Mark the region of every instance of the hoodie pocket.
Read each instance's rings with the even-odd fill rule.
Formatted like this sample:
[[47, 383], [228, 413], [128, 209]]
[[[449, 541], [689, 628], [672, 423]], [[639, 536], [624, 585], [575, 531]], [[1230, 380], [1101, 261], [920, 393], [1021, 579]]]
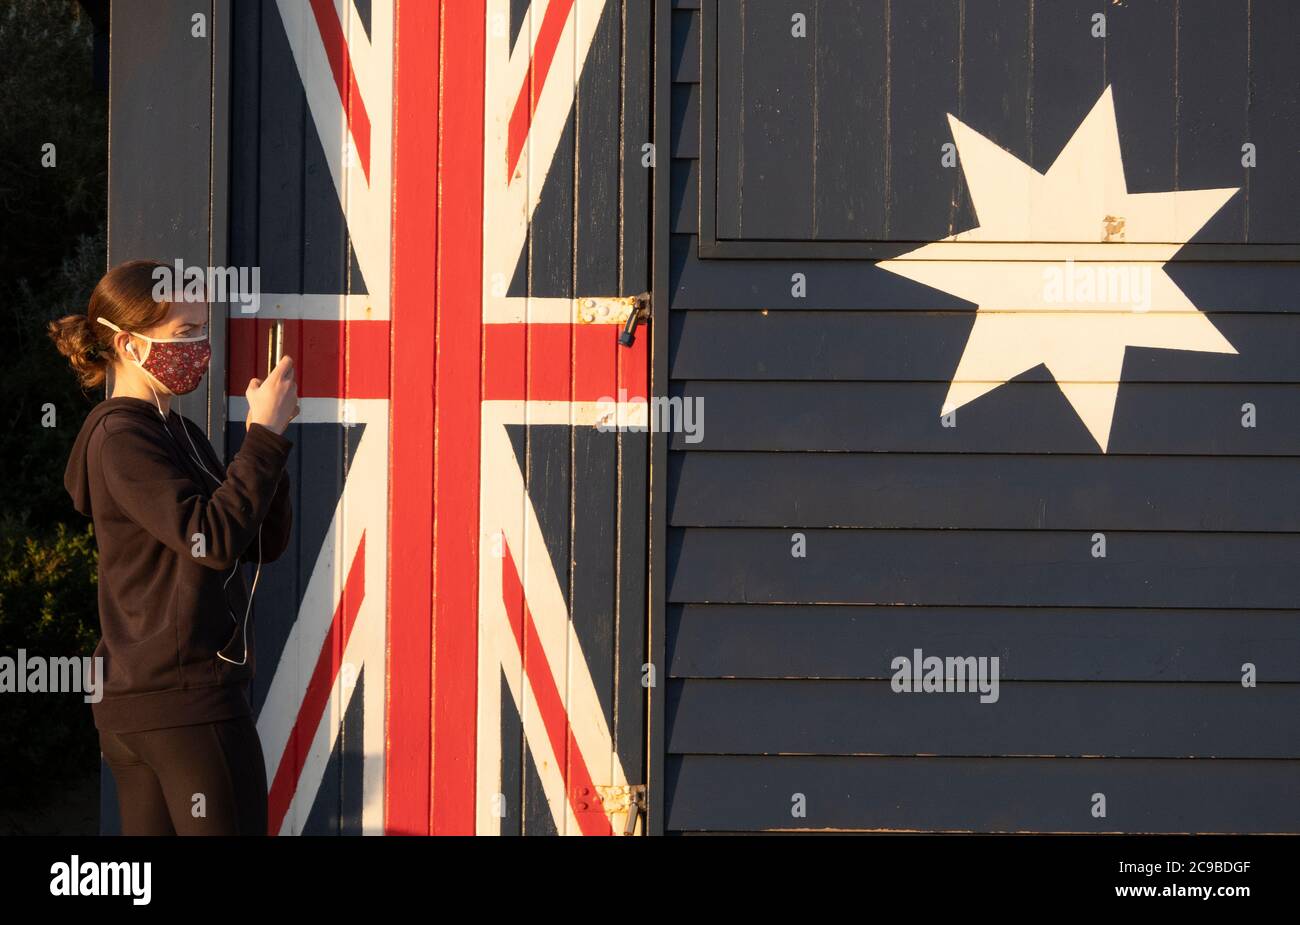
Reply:
[[208, 686], [220, 680], [216, 655], [229, 637], [234, 625], [226, 606], [223, 586], [224, 573], [195, 564], [187, 564], [186, 572], [179, 581], [180, 589], [176, 601], [178, 658], [185, 687]]

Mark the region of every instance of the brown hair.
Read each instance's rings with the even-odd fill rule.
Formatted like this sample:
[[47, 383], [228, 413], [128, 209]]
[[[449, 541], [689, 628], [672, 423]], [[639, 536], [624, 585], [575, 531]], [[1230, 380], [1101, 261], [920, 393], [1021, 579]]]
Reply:
[[153, 292], [155, 287], [154, 270], [165, 265], [154, 260], [134, 260], [120, 264], [107, 272], [92, 291], [86, 313], [67, 315], [49, 322], [47, 332], [61, 354], [67, 357], [83, 388], [92, 388], [104, 383], [107, 370], [116, 360], [112, 339], [117, 332], [95, 320], [101, 317], [126, 331], [137, 331], [150, 328], [162, 321], [170, 307], [170, 301], [155, 300]]

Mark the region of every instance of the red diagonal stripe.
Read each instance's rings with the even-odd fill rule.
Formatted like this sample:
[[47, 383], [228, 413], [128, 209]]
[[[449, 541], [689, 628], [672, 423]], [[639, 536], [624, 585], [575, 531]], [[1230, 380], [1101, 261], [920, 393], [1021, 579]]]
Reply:
[[274, 835], [279, 832], [298, 785], [304, 762], [329, 701], [364, 594], [365, 535], [363, 531], [343, 591], [304, 695], [291, 733], [277, 767], [268, 796], [268, 834]]
[[545, 13], [531, 60], [517, 99], [509, 124], [507, 162], [507, 185], [513, 176], [531, 125], [531, 119], [539, 99], [561, 35], [574, 0], [552, 0]]
[[331, 0], [311, 0], [311, 5], [335, 83], [343, 104], [349, 128], [355, 143], [358, 155], [365, 177], [369, 183], [370, 143], [370, 124], [364, 103], [361, 98], [343, 30]]
[[[503, 559], [503, 596], [511, 626], [520, 651], [526, 677], [536, 699], [546, 732], [554, 753], [561, 764], [566, 793], [584, 835], [612, 835], [612, 830], [581, 752], [571, 733], [564, 703], [547, 660], [520, 581], [509, 546], [505, 543]], [[590, 804], [598, 808], [598, 812], [581, 808], [574, 793], [581, 791], [590, 794]]]

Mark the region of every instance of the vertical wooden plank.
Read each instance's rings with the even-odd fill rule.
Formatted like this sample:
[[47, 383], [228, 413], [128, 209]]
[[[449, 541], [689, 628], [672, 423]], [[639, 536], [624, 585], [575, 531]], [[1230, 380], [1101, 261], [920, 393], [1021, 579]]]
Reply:
[[[573, 428], [573, 502], [571, 524], [571, 620], [581, 651], [570, 651], [567, 672], [570, 682], [565, 701], [571, 718], [579, 705], [584, 675], [589, 675], [607, 728], [613, 729], [615, 685], [613, 658], [615, 639], [615, 609], [614, 590], [616, 571], [617, 434], [599, 432], [589, 425]], [[584, 768], [596, 785], [614, 783], [612, 748], [606, 754], [581, 752], [578, 741], [571, 732], [565, 778], [573, 788], [581, 779], [580, 769]], [[613, 384], [616, 346], [611, 328], [609, 340], [597, 354], [576, 354], [574, 376], [605, 376]]]
[[262, 94], [262, 66], [263, 4], [254, 0], [232, 0], [232, 50], [229, 137], [229, 231], [230, 259], [236, 265], [257, 266], [260, 260], [258, 246], [259, 214], [260, 117]]
[[805, 166], [813, 162], [814, 61], [816, 52], [812, 18], [807, 16], [807, 36], [797, 37], [790, 9], [742, 1], [738, 5], [722, 4], [718, 9], [718, 138], [736, 139], [736, 144], [719, 147], [737, 152], [734, 159], [720, 158], [718, 166], [718, 238], [809, 237], [813, 230], [813, 176]]
[[[510, 164], [512, 111], [508, 106], [531, 87], [525, 66], [509, 67], [511, 51], [528, 62], [535, 34], [531, 5], [507, 5], [506, 0], [487, 0], [486, 56], [481, 66], [484, 109], [481, 157], [482, 202], [479, 233], [482, 256], [478, 271], [484, 287], [476, 301], [485, 339], [483, 380], [487, 389], [481, 408], [480, 460], [475, 475], [482, 533], [477, 578], [478, 599], [474, 831], [480, 835], [506, 831], [523, 833], [524, 713], [511, 692], [523, 690], [524, 666], [503, 655], [518, 648], [506, 624], [509, 613], [522, 612], [522, 592], [506, 585], [506, 566], [522, 567], [523, 546], [507, 545], [507, 536], [523, 536], [523, 499], [515, 499], [516, 474], [526, 471], [526, 437], [520, 433], [517, 448], [486, 395], [495, 388], [507, 386], [509, 395], [524, 395], [527, 345], [521, 332], [495, 349], [490, 304], [518, 267], [523, 278], [510, 295], [525, 299], [521, 319], [527, 319], [529, 259], [526, 195], [508, 201], [503, 194], [517, 184], [528, 191], [530, 149], [524, 138], [513, 171], [501, 182]], [[519, 252], [497, 246], [505, 235], [488, 238], [487, 227], [507, 227], [521, 238]]]
[[[643, 686], [643, 666], [647, 661], [647, 564], [648, 437], [645, 433], [625, 432], [618, 434], [616, 599], [615, 686], [614, 722], [612, 729], [616, 757], [631, 784], [645, 784], [645, 712], [647, 691]], [[632, 396], [642, 397], [649, 392], [647, 360], [650, 332], [643, 328], [632, 348], [619, 350], [619, 380]]]
[[[531, 198], [546, 194], [532, 216], [528, 239], [529, 257], [526, 378], [528, 394], [553, 395], [560, 401], [572, 401], [573, 350], [570, 337], [557, 344], [546, 330], [547, 309], [543, 299], [574, 296], [576, 126], [572, 111], [550, 158], [536, 148], [539, 143], [537, 132], [528, 133], [526, 177]], [[562, 436], [542, 424], [530, 402], [525, 413], [527, 439], [523, 523], [527, 522], [526, 506], [532, 504], [543, 530], [543, 543], [526, 545], [519, 563], [524, 593], [552, 572], [558, 577], [567, 607], [572, 605], [569, 568], [570, 552], [568, 519], [554, 514], [571, 511], [572, 421]], [[568, 816], [565, 794], [547, 794], [543, 782], [562, 776], [567, 766], [567, 754], [553, 754], [554, 766], [538, 748], [525, 748], [525, 765], [533, 761], [538, 773], [524, 775], [523, 834], [565, 834], [565, 826], [554, 821]], [[575, 28], [582, 6], [576, 3], [568, 15], [574, 22], [559, 35], [548, 69], [540, 57], [531, 62], [532, 93], [544, 92], [542, 86], [573, 86], [577, 76]], [[526, 743], [536, 747], [549, 740], [544, 716], [525, 699], [521, 713]], [[529, 663], [548, 664], [545, 652], [525, 636], [522, 648], [524, 669], [520, 690], [531, 690]], [[568, 689], [568, 661], [549, 664], [550, 673], [562, 697]], [[546, 26], [546, 17], [531, 16], [531, 47], [537, 47]], [[556, 628], [551, 621], [541, 620], [537, 632]], [[551, 651], [567, 652], [567, 637]], [[565, 382], [556, 381], [556, 370], [565, 370]]]
[[[962, 26], [962, 56], [959, 73], [959, 120], [1022, 160], [1029, 160], [1030, 136], [1028, 115], [1031, 101], [1030, 36], [1031, 0], [985, 0], [977, 4], [965, 4]], [[964, 175], [959, 182], [953, 232], [962, 231], [979, 225]]]
[[[299, 549], [294, 566], [297, 581], [294, 598], [301, 602], [314, 574], [328, 589], [327, 607], [336, 601], [343, 607], [343, 588], [350, 562], [344, 561], [344, 517], [334, 515], [346, 479], [341, 429], [328, 425], [297, 425], [290, 438], [300, 445], [297, 468], [290, 475], [299, 482], [295, 513], [327, 540], [317, 549]], [[295, 680], [294, 690], [306, 691], [322, 652], [321, 636], [291, 632], [300, 608], [276, 614], [289, 641], [274, 671]], [[340, 834], [342, 802], [336, 798], [318, 802], [311, 787], [303, 785], [300, 773], [287, 820], [288, 834]], [[298, 723], [295, 715], [284, 756], [272, 756], [272, 771], [282, 773], [274, 763], [278, 757], [291, 768], [305, 769], [313, 758], [312, 751], [318, 723]], [[338, 796], [340, 789], [339, 764], [326, 758], [318, 791]], [[332, 688], [319, 725], [329, 731], [339, 722], [338, 699]], [[338, 640], [330, 642], [329, 656], [338, 664], [342, 656]], [[330, 521], [335, 521], [335, 533], [329, 534]], [[300, 335], [294, 341], [303, 345]], [[264, 344], [264, 333], [258, 342]]]
[[[888, 64], [891, 4], [886, 0], [867, 0], [851, 5], [819, 0], [810, 8], [810, 40], [813, 44], [812, 155], [811, 161], [812, 207], [811, 236], [815, 239], [880, 239], [884, 234], [890, 126]], [[798, 172], [801, 166], [795, 161], [788, 172]]]
[[575, 296], [608, 295], [617, 292], [620, 249], [621, 202], [619, 193], [620, 171], [620, 83], [622, 38], [620, 0], [607, 0], [599, 14], [589, 4], [575, 3], [575, 21], [598, 14], [600, 20], [582, 68], [574, 106], [576, 157], [573, 233]]
[[[119, 67], [111, 70], [110, 100], [125, 97], [126, 106], [113, 108], [109, 131], [118, 143], [109, 161], [109, 190], [118, 207], [109, 210], [109, 265], [139, 257], [158, 259], [168, 263], [176, 259], [200, 268], [210, 265], [213, 221], [211, 191], [214, 150], [212, 131], [212, 71], [216, 29], [211, 1], [193, 10], [174, 10], [159, 23], [143, 24], [137, 10], [115, 18], [112, 39], [118, 62], [148, 57], [151, 67]], [[220, 383], [210, 371], [195, 391], [175, 398], [172, 408], [211, 431], [210, 410], [214, 385], [220, 391]], [[150, 141], [150, 135], [175, 139], [166, 160]], [[161, 95], [158, 83], [166, 76], [175, 82], [173, 94]], [[204, 35], [195, 38], [191, 16], [204, 16]]]
[[[209, 248], [209, 170], [211, 162], [211, 33], [196, 38], [191, 34], [193, 9], [177, 7], [160, 12], [140, 6], [118, 4], [111, 11], [110, 137], [108, 246], [110, 265], [137, 258], [181, 259], [188, 265], [205, 266]], [[211, 4], [199, 8], [210, 26]]]
[[890, 130], [887, 138], [889, 177], [885, 238], [893, 240], [934, 241], [950, 233], [949, 216], [961, 169], [942, 165], [943, 145], [953, 142], [945, 114], [959, 112], [958, 77], [960, 39], [960, 7], [949, 0], [909, 0], [890, 4], [889, 43], [889, 84], [896, 101], [890, 105]]
[[1248, 241], [1296, 243], [1300, 236], [1296, 224], [1300, 209], [1300, 185], [1295, 180], [1296, 155], [1300, 150], [1300, 83], [1296, 74], [1296, 36], [1300, 34], [1300, 5], [1289, 0], [1249, 0], [1251, 19], [1249, 24], [1250, 94], [1248, 105], [1248, 138], [1242, 139], [1255, 145], [1258, 165], [1246, 171], [1247, 192], [1255, 189], [1267, 190], [1267, 201], [1246, 205], [1248, 212]]
[[[1099, 9], [1093, 0], [1059, 0], [1050, 4], [1038, 3], [1031, 6], [1032, 41], [1031, 46], [1030, 103], [1027, 114], [1029, 133], [1028, 163], [1041, 173], [1047, 171], [1105, 89], [1105, 71], [1106, 39], [1092, 36], [1092, 17]], [[1158, 29], [1148, 40], [1160, 37]], [[1110, 18], [1112, 7], [1103, 12]]]
[[[262, 19], [261, 102], [259, 124], [260, 142], [257, 191], [259, 196], [258, 225], [259, 258], [264, 269], [261, 276], [264, 290], [272, 292], [293, 293], [302, 292], [303, 214], [301, 204], [304, 164], [304, 142], [309, 116], [296, 65], [288, 42], [287, 31], [292, 25], [282, 21], [275, 4], [263, 7]], [[295, 19], [311, 15], [305, 4]]]
[[[618, 144], [623, 40], [621, 0], [608, 0], [604, 5], [575, 3], [575, 24], [579, 33], [593, 25], [582, 21], [585, 17], [600, 17], [583, 64], [574, 105], [576, 136], [574, 274], [577, 297], [613, 295], [619, 287], [619, 164], [623, 148]], [[616, 571], [617, 436], [581, 422], [571, 413], [572, 453], [570, 569], [570, 619], [581, 651], [569, 653], [569, 688], [565, 693], [567, 713], [572, 717], [576, 701], [574, 688], [589, 673], [608, 729], [613, 727], [614, 578]], [[612, 327], [606, 326], [608, 335], [593, 343], [571, 326], [572, 376], [571, 395], [582, 396], [585, 383], [604, 384], [603, 394], [616, 398], [616, 344]], [[582, 754], [571, 734], [564, 778], [572, 785], [578, 779], [574, 769], [584, 763], [595, 784], [612, 783], [612, 754]]]
[[342, 120], [336, 125], [320, 125], [309, 111], [304, 123], [303, 147], [301, 168], [303, 188], [301, 193], [302, 235], [302, 282], [300, 291], [307, 293], [343, 293], [349, 290], [348, 272], [351, 264], [348, 229], [348, 182], [345, 178], [342, 194], [336, 191], [329, 171], [327, 147], [335, 149], [333, 155], [347, 163], [349, 138], [346, 122]]
[[[664, 694], [666, 677], [665, 606], [667, 449], [669, 434], [648, 434], [650, 453], [649, 533], [648, 573], [650, 577], [649, 598], [648, 662], [653, 672], [653, 684], [649, 690], [649, 726], [646, 745], [647, 789], [646, 834], [663, 834], [666, 791], [664, 776]], [[671, 184], [666, 165], [653, 171], [653, 267], [650, 339], [650, 395], [656, 397], [668, 396], [668, 318], [670, 218], [669, 203]], [[655, 0], [654, 41], [654, 129], [656, 145], [667, 145], [671, 97], [671, 0]]]
[[[430, 362], [440, 307], [438, 278], [439, 166], [440, 38], [441, 4], [398, 3], [395, 23], [393, 195], [393, 256], [391, 300], [391, 361], [394, 386], [390, 400], [390, 473], [388, 627], [387, 677], [401, 681], [390, 685], [387, 710], [388, 739], [403, 744], [389, 751], [385, 772], [385, 832], [391, 834], [428, 834], [433, 820], [430, 710], [437, 672], [432, 655], [437, 629], [443, 627], [446, 615], [434, 609], [433, 559], [434, 509], [435, 363]], [[460, 142], [472, 147], [472, 136]]]
[[[116, 4], [110, 10], [110, 92], [107, 249], [109, 266], [133, 259], [183, 260], [187, 266], [207, 266], [213, 244], [211, 187], [213, 160], [212, 114], [213, 74], [213, 6], [211, 2], [192, 8], [170, 8], [162, 12], [138, 5]], [[196, 391], [177, 398], [173, 408], [190, 419], [211, 426], [209, 405], [223, 384], [209, 373]], [[106, 798], [116, 793], [107, 765], [100, 765], [105, 800], [101, 807], [101, 832], [112, 835], [120, 826], [116, 803]], [[196, 12], [203, 13], [208, 30], [202, 38], [193, 36], [191, 18]]]
[[[520, 803], [517, 797], [523, 792], [522, 767], [518, 762], [503, 762], [501, 769], [501, 793], [508, 796], [509, 801], [504, 816], [500, 819], [498, 835], [507, 836], [522, 836], [522, 817], [519, 811]], [[520, 717], [506, 677], [502, 673], [500, 685], [501, 742], [522, 743], [523, 730]]]
[[[263, 39], [268, 27], [263, 21], [264, 17], [278, 17], [273, 6], [269, 10], [258, 0], [235, 0], [232, 4], [232, 48], [229, 135], [229, 252], [231, 263], [236, 266], [259, 267], [264, 290], [268, 287], [268, 261], [263, 258], [260, 240], [262, 198], [260, 192], [261, 152], [264, 144], [261, 115], [265, 91], [262, 79], [267, 53]], [[242, 338], [228, 338], [224, 352], [226, 368], [256, 368], [254, 358], [255, 345]], [[294, 513], [300, 512], [297, 493], [300, 487], [298, 465], [292, 461], [288, 469], [295, 490]], [[224, 374], [225, 390], [229, 396], [241, 397], [242, 390]], [[227, 431], [233, 430], [234, 422], [228, 422]]]
[[[281, 270], [274, 247], [286, 242], [269, 242], [264, 253], [260, 239], [263, 197], [259, 195], [265, 138], [261, 132], [264, 108], [292, 103], [298, 79], [276, 7], [251, 0], [233, 3], [233, 44], [230, 155], [230, 252], [233, 265], [261, 267], [263, 286]], [[251, 616], [259, 666], [249, 695], [255, 715], [261, 717], [278, 664], [290, 673], [299, 670], [296, 650], [286, 651], [320, 544], [327, 531], [333, 507], [319, 504], [318, 466], [304, 467], [304, 456], [316, 464], [324, 462], [326, 485], [338, 478], [328, 465], [335, 457], [319, 426], [293, 422], [285, 433], [294, 445], [286, 462], [294, 522], [289, 544], [276, 563], [259, 578]], [[236, 337], [230, 339], [225, 354], [230, 374], [225, 379], [228, 396], [242, 399], [248, 371], [260, 375], [265, 363], [266, 322], [244, 315]], [[297, 763], [304, 748], [291, 736], [279, 754], [267, 743], [268, 776], [274, 774], [281, 760]], [[237, 452], [247, 432], [242, 413], [228, 422], [227, 430], [228, 458]], [[286, 353], [300, 357], [300, 324], [286, 323]], [[281, 198], [265, 203], [270, 208], [298, 211], [295, 199]], [[261, 79], [266, 73], [280, 73], [294, 82], [271, 85]], [[313, 476], [311, 488], [304, 488], [304, 475]], [[266, 40], [274, 33], [278, 41]]]
[[[346, 179], [337, 190], [327, 168], [330, 156], [347, 158], [348, 134], [346, 114], [342, 109], [332, 121], [306, 102], [315, 75], [305, 60], [289, 52], [288, 61], [295, 74], [288, 93], [303, 107], [298, 150], [297, 202], [293, 202], [299, 233], [293, 250], [299, 282], [290, 292], [345, 292], [341, 268], [347, 266], [339, 239], [348, 204]], [[302, 769], [294, 790], [288, 830], [291, 834], [341, 834], [343, 825], [342, 770], [335, 747], [345, 708], [338, 685], [330, 683], [320, 723], [297, 724], [291, 749], [295, 768]], [[308, 585], [320, 562], [328, 562], [331, 610], [346, 611], [346, 584], [351, 561], [348, 539], [349, 520], [344, 490], [347, 476], [342, 433], [318, 434], [314, 452], [300, 457], [306, 504], [315, 505], [326, 499], [336, 500], [333, 541], [326, 545], [318, 562], [299, 561], [300, 583]], [[287, 651], [277, 672], [289, 670], [301, 679], [301, 690], [308, 690], [323, 655], [331, 666], [343, 663], [344, 634], [329, 631], [323, 644], [309, 632], [292, 635], [297, 650]], [[286, 336], [297, 342], [301, 359], [300, 386], [326, 370], [320, 365], [307, 362], [309, 357], [327, 355], [345, 356], [342, 329], [316, 333], [324, 342], [316, 350], [300, 321], [286, 323]], [[290, 49], [306, 49], [321, 42], [321, 29], [309, 5], [277, 5]], [[257, 323], [258, 371], [266, 366], [261, 352], [267, 341], [269, 322]], [[305, 783], [308, 768], [324, 763], [316, 794]], [[320, 729], [324, 731], [323, 741], [316, 741]]]
[[[230, 143], [232, 83], [232, 42], [234, 35], [232, 16], [232, 0], [212, 0], [211, 156], [209, 204], [210, 224], [208, 266], [241, 266], [232, 259], [230, 250], [231, 150]], [[229, 304], [214, 303], [209, 306], [209, 331], [212, 351], [208, 379], [205, 428], [218, 458], [225, 458], [225, 441], [228, 407], [225, 389], [228, 336]]]
[[[1246, 119], [1249, 85], [1248, 62], [1247, 4], [1241, 3], [1182, 2], [1177, 5], [1177, 150], [1176, 189], [1200, 189], [1245, 186], [1249, 170], [1241, 165], [1242, 147], [1247, 135]], [[1246, 207], [1244, 191], [1231, 198], [1199, 231], [1194, 240], [1237, 243], [1245, 241]]]
[[[621, 244], [618, 292], [621, 296], [638, 294], [649, 289], [650, 236], [650, 168], [643, 164], [643, 146], [650, 141], [650, 119], [651, 83], [649, 50], [652, 38], [650, 0], [623, 0], [621, 125], [622, 143], [619, 161], [621, 196], [620, 224]], [[698, 37], [691, 53], [698, 59]]]
[[[705, 139], [695, 152], [683, 151], [683, 159], [698, 158], [698, 238], [696, 245], [700, 257], [710, 256], [717, 243], [719, 228], [725, 226], [734, 233], [739, 223], [739, 173], [733, 164], [725, 181], [720, 168], [718, 142], [719, 75], [724, 54], [719, 28], [718, 4], [711, 0], [699, 10], [700, 54], [700, 83], [693, 88], [700, 101], [700, 136]], [[676, 125], [676, 93], [678, 89], [669, 76], [668, 107], [660, 118], [656, 109], [655, 130], [664, 148], [675, 156], [665, 164], [671, 174], [676, 162], [679, 132]], [[724, 52], [733, 63], [740, 60], [739, 49], [730, 47]], [[692, 219], [687, 226], [694, 228], [697, 223]], [[656, 55], [661, 54], [656, 36]], [[672, 22], [670, 18], [669, 30], [671, 42]], [[654, 285], [652, 268], [652, 290]]]
[[[673, 81], [679, 83], [698, 83], [700, 79], [700, 15], [698, 9], [674, 9], [673, 18], [672, 68]], [[628, 24], [630, 29], [633, 15], [640, 19], [640, 13], [633, 14], [633, 4], [626, 4]], [[638, 34], [648, 39], [650, 35], [648, 25], [647, 31]]]
[[1107, 9], [1107, 34], [1105, 41], [1106, 81], [1113, 91], [1117, 124], [1123, 156], [1126, 185], [1130, 193], [1169, 191], [1175, 189], [1175, 159], [1176, 143], [1175, 56], [1177, 37], [1172, 4], [1129, 4]]
[[440, 89], [442, 120], [439, 137], [441, 207], [439, 213], [435, 416], [439, 426], [436, 439], [434, 563], [433, 792], [431, 832], [435, 834], [473, 834], [476, 755], [476, 681], [472, 668], [477, 662], [477, 563], [479, 552], [479, 507], [481, 340], [485, 9], [482, 1], [445, 3], [443, 34], [456, 40], [441, 42], [444, 84]]
[[[354, 759], [365, 752], [364, 729], [364, 690], [358, 681], [356, 664], [347, 659], [349, 636], [337, 633], [336, 662], [345, 672], [343, 683], [334, 683], [328, 722], [337, 735], [325, 775], [338, 781], [338, 835], [360, 834], [364, 791], [364, 772]], [[364, 196], [364, 188], [354, 193], [352, 175], [345, 170], [340, 178], [338, 225], [332, 229], [322, 219], [318, 229], [309, 205], [316, 196], [304, 195], [305, 229], [308, 237], [303, 278], [308, 292], [318, 284], [328, 292], [351, 293], [349, 230], [354, 221], [360, 226], [359, 209], [353, 208], [353, 198]], [[344, 490], [352, 473], [352, 443], [356, 437], [347, 426], [340, 429], [339, 521], [342, 527], [340, 547], [341, 611], [348, 614], [361, 603], [350, 599], [358, 594], [347, 580], [353, 549], [357, 548], [354, 534], [364, 529], [366, 507], [380, 500], [388, 502], [387, 494], [365, 498]], [[338, 315], [342, 324], [337, 338], [342, 366], [340, 378], [340, 406], [354, 397], [354, 383], [363, 379], [359, 358], [354, 367], [352, 338], [348, 322], [364, 319], [364, 313], [344, 299]], [[356, 114], [350, 110], [356, 94], [350, 81], [345, 92], [340, 94], [345, 104], [335, 140], [341, 163], [347, 163], [352, 142], [349, 124]], [[342, 7], [340, 24], [348, 47], [359, 47], [365, 32], [354, 28], [349, 6]], [[320, 247], [315, 255], [310, 243], [313, 230], [318, 234]], [[322, 261], [313, 273], [313, 257]], [[324, 174], [328, 175], [328, 164], [322, 164]], [[341, 407], [337, 417], [346, 418]], [[359, 476], [354, 485], [364, 484]]]
[[[616, 758], [631, 784], [645, 783], [645, 690], [642, 685], [642, 666], [646, 661], [645, 641], [647, 630], [646, 594], [647, 560], [648, 436], [643, 433], [618, 433], [616, 599], [614, 666], [615, 703], [612, 733]], [[652, 171], [641, 164], [641, 143], [650, 140], [653, 91], [651, 68], [654, 32], [650, 0], [624, 0], [623, 71], [623, 258], [619, 283], [619, 294], [637, 294], [650, 288], [649, 267], [652, 250], [650, 231], [650, 199]], [[650, 394], [646, 360], [651, 331], [643, 325], [631, 349], [617, 348], [618, 380], [632, 398], [642, 398]], [[692, 43], [684, 54], [693, 57], [698, 76], [699, 34], [692, 34]]]

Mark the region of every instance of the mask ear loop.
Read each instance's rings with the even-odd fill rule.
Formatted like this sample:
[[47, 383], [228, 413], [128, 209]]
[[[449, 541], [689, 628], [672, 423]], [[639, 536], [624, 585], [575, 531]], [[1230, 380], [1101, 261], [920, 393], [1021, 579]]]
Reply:
[[139, 368], [146, 373], [146, 383], [149, 387], [154, 398], [158, 413], [166, 426], [166, 416], [161, 407], [161, 403], [156, 391], [152, 385], [152, 375], [145, 369], [142, 361], [136, 351], [133, 343], [129, 340], [129, 336], [136, 336], [148, 341], [152, 344], [155, 340], [144, 335], [133, 332], [126, 332], [115, 324], [99, 316], [96, 321], [103, 324], [120, 333], [128, 333], [128, 340], [125, 348]]

